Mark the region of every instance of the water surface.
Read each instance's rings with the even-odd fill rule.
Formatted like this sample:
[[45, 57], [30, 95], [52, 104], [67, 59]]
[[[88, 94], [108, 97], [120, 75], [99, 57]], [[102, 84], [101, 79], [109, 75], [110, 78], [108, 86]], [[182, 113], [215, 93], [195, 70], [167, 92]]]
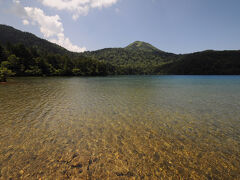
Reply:
[[64, 77], [18, 78], [10, 79], [8, 83], [0, 84], [0, 179], [12, 178], [17, 179], [65, 179], [69, 178], [84, 179], [164, 179], [168, 178], [179, 179], [240, 179], [240, 76], [115, 76], [117, 77], [71, 78]]

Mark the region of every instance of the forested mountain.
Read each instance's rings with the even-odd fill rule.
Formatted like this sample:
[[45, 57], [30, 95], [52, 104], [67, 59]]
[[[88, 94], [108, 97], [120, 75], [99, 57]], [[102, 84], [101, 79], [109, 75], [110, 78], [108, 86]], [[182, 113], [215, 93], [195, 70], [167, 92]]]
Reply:
[[154, 70], [155, 68], [164, 64], [178, 60], [179, 56], [175, 54], [162, 51], [147, 43], [139, 41], [137, 41], [124, 48], [107, 48], [95, 51], [82, 53], [86, 56], [91, 57], [100, 61], [106, 62], [111, 64], [115, 66], [119, 69], [118, 74], [154, 74]]
[[155, 70], [160, 74], [168, 74], [189, 75], [240, 75], [240, 51], [219, 51], [207, 50], [209, 51], [198, 52], [181, 56], [178, 61], [173, 62], [166, 64], [162, 66]]
[[188, 54], [178, 55], [172, 53], [168, 53], [160, 50], [145, 42], [137, 41], [124, 48], [111, 48], [105, 49], [89, 52], [85, 52], [84, 55], [112, 64], [113, 66], [117, 66], [118, 74], [161, 74], [200, 75], [214, 74], [218, 75], [221, 74], [223, 75], [240, 74], [240, 51], [218, 51], [210, 50]]
[[85, 54], [83, 55], [90, 56], [96, 58], [101, 61], [102, 60], [104, 60], [110, 63], [117, 65], [126, 65], [153, 64], [161, 64], [167, 62], [171, 60], [175, 60], [178, 56], [172, 53], [168, 53], [160, 50], [149, 44], [144, 42], [137, 41], [124, 48], [107, 48], [95, 51], [82, 53]]
[[64, 55], [72, 55], [76, 53], [71, 52], [60, 46], [56, 44], [50, 42], [44, 39], [42, 39], [38, 37], [33, 34], [27, 32], [23, 32], [14, 28], [10, 26], [4, 25], [0, 25], [0, 44], [5, 45], [9, 44], [7, 43], [16, 44], [23, 44], [24, 46], [28, 48], [32, 48], [36, 49], [39, 53], [44, 54], [50, 53]]
[[189, 54], [179, 55], [162, 51], [147, 43], [139, 41], [133, 43], [124, 48], [108, 48], [90, 52], [78, 53], [71, 52], [55, 44], [40, 38], [30, 33], [20, 31], [5, 25], [0, 25], [0, 77], [6, 77], [6, 74], [25, 76], [60, 75], [92, 76], [103, 75], [110, 75], [149, 74], [192, 74], [196, 75], [207, 74], [240, 74], [240, 51], [206, 51], [193, 53]]
[[61, 75], [68, 76], [93, 76], [115, 74], [115, 67], [114, 67], [108, 63], [102, 62], [99, 61], [90, 57], [83, 56], [82, 54], [70, 52], [63, 48], [57, 45], [47, 41], [39, 38], [32, 34], [20, 31], [8, 26], [0, 25], [0, 81], [5, 81], [7, 75], [26, 76], [44, 76], [42, 75], [50, 76], [54, 75], [55, 76]]

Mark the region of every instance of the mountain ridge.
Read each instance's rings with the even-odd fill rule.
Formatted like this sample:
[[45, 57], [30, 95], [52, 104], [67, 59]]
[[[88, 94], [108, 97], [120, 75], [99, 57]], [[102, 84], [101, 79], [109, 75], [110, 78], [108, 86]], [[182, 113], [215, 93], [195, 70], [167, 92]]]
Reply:
[[8, 43], [17, 44], [24, 44], [26, 47], [37, 48], [38, 50], [43, 52], [47, 50], [47, 51], [51, 51], [53, 53], [59, 54], [63, 55], [66, 54], [70, 55], [76, 53], [74, 52], [69, 51], [63, 47], [60, 46], [45, 39], [43, 39], [31, 33], [22, 31], [15, 28], [14, 27], [2, 24], [0, 24], [0, 43], [4, 44], [3, 45]]
[[[22, 49], [26, 52], [31, 50], [33, 59], [35, 54], [34, 49], [40, 54], [42, 61], [46, 61], [46, 65], [49, 69], [48, 74], [53, 66], [53, 74], [66, 74], [70, 75], [75, 74], [94, 74], [92, 75], [101, 74], [108, 74], [109, 71], [112, 74], [240, 74], [240, 50], [226, 50], [222, 51], [210, 50], [186, 54], [175, 54], [162, 51], [148, 43], [141, 41], [136, 41], [123, 48], [106, 48], [94, 51], [87, 51], [83, 53], [77, 53], [69, 51], [55, 44], [40, 38], [30, 33], [21, 31], [6, 25], [0, 25], [0, 44], [7, 46], [8, 41], [9, 42], [16, 46], [16, 44], [22, 44], [28, 48], [29, 50], [19, 46], [15, 47], [15, 51], [7, 50], [15, 53], [17, 57], [23, 58], [25, 69], [23, 69], [22, 74], [31, 71], [39, 70], [38, 60], [34, 59], [31, 60], [34, 65], [28, 65], [28, 59], [32, 58], [25, 55], [18, 49]], [[80, 66], [83, 64], [87, 65], [88, 60], [95, 71], [87, 72], [90, 70]], [[100, 73], [98, 67], [103, 66], [109, 70]], [[62, 73], [61, 69], [64, 69], [65, 64], [67, 73]], [[72, 62], [68, 64], [68, 57]], [[48, 57], [52, 54], [55, 57]], [[80, 68], [81, 72], [77, 72]]]

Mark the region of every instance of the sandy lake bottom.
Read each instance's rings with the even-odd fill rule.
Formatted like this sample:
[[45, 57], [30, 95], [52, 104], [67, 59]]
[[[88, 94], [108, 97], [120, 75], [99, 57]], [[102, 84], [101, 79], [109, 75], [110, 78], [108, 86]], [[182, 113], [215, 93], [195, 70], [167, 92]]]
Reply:
[[115, 77], [73, 78], [61, 77], [29, 78], [12, 78], [8, 83], [0, 84], [0, 179], [115, 179], [240, 179], [240, 76], [117, 76]]

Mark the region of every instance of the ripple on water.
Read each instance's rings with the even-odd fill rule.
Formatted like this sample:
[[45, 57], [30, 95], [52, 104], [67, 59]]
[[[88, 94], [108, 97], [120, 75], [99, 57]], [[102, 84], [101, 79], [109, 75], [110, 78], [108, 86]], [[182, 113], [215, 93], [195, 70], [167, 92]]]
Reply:
[[232, 77], [225, 78], [184, 76], [134, 76], [132, 77], [79, 78], [19, 78], [11, 79], [9, 84], [0, 87], [0, 123], [1, 127], [0, 134], [0, 178], [29, 179], [65, 179], [69, 178], [84, 179], [135, 179], [164, 179], [168, 178], [179, 179], [240, 179], [240, 173], [240, 130], [239, 118], [240, 96], [240, 78]]

